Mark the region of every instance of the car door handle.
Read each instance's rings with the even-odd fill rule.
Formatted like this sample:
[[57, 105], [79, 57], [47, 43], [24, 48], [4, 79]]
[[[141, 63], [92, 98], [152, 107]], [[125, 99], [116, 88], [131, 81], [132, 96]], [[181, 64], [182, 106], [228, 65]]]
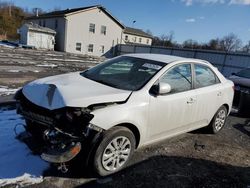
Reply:
[[196, 102], [196, 99], [192, 98], [190, 98], [187, 102], [187, 104], [192, 104]]

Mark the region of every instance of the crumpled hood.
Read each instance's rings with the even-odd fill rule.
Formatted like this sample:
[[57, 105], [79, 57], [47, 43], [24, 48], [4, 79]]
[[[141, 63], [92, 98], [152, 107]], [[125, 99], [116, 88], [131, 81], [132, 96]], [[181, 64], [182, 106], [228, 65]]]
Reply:
[[113, 102], [119, 102], [124, 101], [128, 98], [132, 91], [121, 90], [108, 86], [104, 85], [81, 76], [79, 72], [76, 73], [72, 73], [55, 76], [45, 78], [34, 81], [24, 86], [22, 91], [24, 95], [28, 100], [37, 105], [51, 110], [58, 109], [64, 107], [86, 107], [93, 104]]
[[234, 75], [235, 76], [230, 76], [229, 79], [234, 82], [235, 85], [239, 85], [247, 87], [250, 87], [250, 79], [241, 77]]

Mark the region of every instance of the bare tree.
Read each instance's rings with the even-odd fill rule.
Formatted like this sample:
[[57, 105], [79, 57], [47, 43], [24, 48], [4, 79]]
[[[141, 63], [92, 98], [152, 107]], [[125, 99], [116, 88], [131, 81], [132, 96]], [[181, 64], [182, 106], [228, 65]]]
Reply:
[[248, 41], [248, 42], [242, 49], [243, 53], [244, 52], [250, 53], [250, 41]]
[[182, 45], [183, 47], [184, 48], [197, 49], [201, 48], [201, 46], [197, 41], [190, 39], [185, 41], [184, 41]]
[[234, 34], [232, 33], [224, 37], [220, 40], [220, 46], [222, 50], [227, 51], [235, 51], [239, 50], [242, 45], [242, 41]]
[[54, 11], [58, 11], [62, 10], [60, 6], [55, 6], [53, 10]]
[[221, 50], [220, 41], [220, 39], [218, 38], [214, 39], [211, 39], [207, 45], [208, 47], [208, 49], [215, 50]]
[[145, 32], [150, 35], [153, 36], [153, 32], [152, 34], [151, 30], [147, 29]]
[[172, 31], [168, 34], [164, 34], [159, 37], [154, 37], [153, 40], [152, 44], [155, 46], [158, 46], [171, 47], [175, 46], [175, 42], [173, 41], [174, 37], [174, 32]]

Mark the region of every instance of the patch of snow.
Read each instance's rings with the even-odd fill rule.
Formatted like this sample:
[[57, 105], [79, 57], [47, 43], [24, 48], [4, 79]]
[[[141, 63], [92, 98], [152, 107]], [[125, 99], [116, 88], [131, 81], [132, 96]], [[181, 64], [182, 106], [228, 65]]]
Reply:
[[[20, 125], [25, 123], [22, 117], [16, 114], [16, 110], [6, 110], [0, 108], [0, 131], [1, 135], [0, 150], [0, 187], [7, 184], [16, 184], [33, 183], [37, 183], [42, 181], [42, 175], [44, 171], [49, 167], [48, 163], [44, 161], [38, 156], [33, 155], [27, 146], [19, 140], [18, 140], [14, 130], [16, 129], [17, 134], [19, 135], [24, 132], [24, 128]], [[15, 127], [19, 124], [20, 126]]]
[[9, 88], [6, 86], [1, 86], [0, 84], [0, 96], [4, 96], [8, 95], [15, 94], [19, 88], [15, 89], [17, 88]]
[[19, 70], [8, 70], [8, 72], [16, 73], [21, 71]]
[[53, 68], [58, 67], [58, 65], [52, 64], [39, 64], [35, 66], [40, 67], [48, 67]]
[[64, 56], [61, 54], [46, 54], [49, 56], [53, 56], [55, 57], [60, 56]]
[[50, 61], [65, 61], [63, 59], [53, 58], [45, 58], [45, 60]]
[[41, 71], [37, 70], [33, 70], [32, 72], [33, 72], [37, 73]]
[[35, 184], [41, 183], [43, 181], [43, 177], [42, 176], [38, 177], [36, 177], [26, 173], [22, 174], [24, 175], [14, 178], [12, 178], [0, 179], [0, 187], [3, 187], [4, 186], [16, 184], [22, 187]]
[[84, 63], [89, 62], [88, 60], [84, 60], [74, 59], [66, 59], [63, 61], [74, 62], [80, 62]]

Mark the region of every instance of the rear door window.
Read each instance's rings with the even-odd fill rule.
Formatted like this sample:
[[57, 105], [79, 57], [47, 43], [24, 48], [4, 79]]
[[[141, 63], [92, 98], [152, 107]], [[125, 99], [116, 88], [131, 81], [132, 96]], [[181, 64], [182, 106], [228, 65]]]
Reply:
[[195, 64], [194, 66], [195, 78], [194, 80], [195, 88], [200, 88], [216, 84], [220, 82], [218, 78], [212, 70], [208, 67], [204, 65]]

